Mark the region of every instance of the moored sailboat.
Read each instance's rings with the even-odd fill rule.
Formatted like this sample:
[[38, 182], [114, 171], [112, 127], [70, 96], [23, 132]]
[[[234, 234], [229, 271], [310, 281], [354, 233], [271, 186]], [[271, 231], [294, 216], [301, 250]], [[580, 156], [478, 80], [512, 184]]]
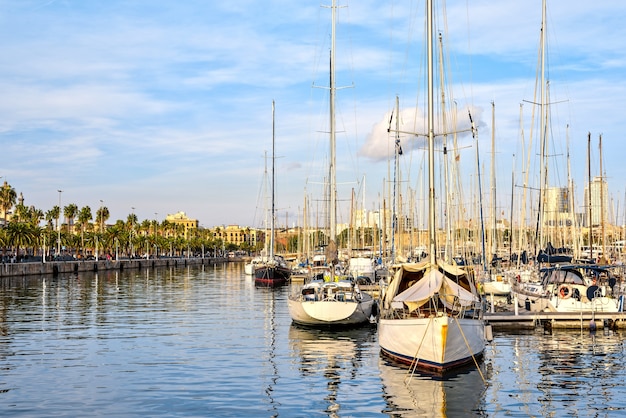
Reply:
[[333, 0], [331, 8], [332, 20], [330, 75], [330, 151], [329, 224], [330, 243], [326, 250], [328, 254], [325, 259], [328, 264], [329, 274], [321, 274], [322, 278], [305, 284], [298, 292], [289, 296], [288, 301], [289, 312], [293, 322], [301, 325], [318, 327], [353, 326], [365, 323], [369, 321], [375, 301], [371, 295], [361, 291], [355, 280], [337, 280], [335, 272], [335, 262], [337, 258], [336, 231], [337, 222], [336, 217], [337, 212], [336, 191], [335, 120], [334, 102], [336, 89], [334, 69], [335, 57], [335, 38], [336, 2]]
[[272, 101], [272, 159], [271, 182], [271, 200], [269, 256], [257, 265], [254, 269], [255, 284], [265, 286], [277, 286], [286, 284], [290, 280], [291, 270], [287, 265], [283, 258], [275, 254], [275, 160], [275, 105]]
[[444, 372], [450, 369], [476, 361], [483, 354], [486, 343], [485, 323], [482, 317], [481, 301], [476, 288], [473, 275], [466, 270], [437, 260], [436, 231], [434, 147], [435, 135], [433, 64], [433, 0], [426, 0], [428, 95], [428, 161], [429, 195], [428, 223], [429, 239], [428, 259], [419, 263], [406, 263], [393, 266], [392, 280], [383, 295], [380, 319], [378, 325], [378, 338], [382, 354], [395, 360], [415, 368]]

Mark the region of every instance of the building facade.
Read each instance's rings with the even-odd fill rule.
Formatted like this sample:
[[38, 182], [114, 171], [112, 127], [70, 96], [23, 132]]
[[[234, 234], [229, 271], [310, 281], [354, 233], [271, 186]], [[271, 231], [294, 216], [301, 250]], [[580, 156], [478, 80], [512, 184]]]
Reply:
[[584, 195], [584, 205], [585, 209], [584, 226], [599, 226], [608, 221], [608, 211], [609, 207], [608, 190], [608, 183], [601, 177], [596, 177], [585, 186]]
[[168, 214], [165, 219], [168, 223], [175, 225], [181, 225], [184, 229], [184, 237], [187, 238], [189, 237], [189, 232], [197, 229], [199, 224], [198, 220], [188, 218], [185, 213], [181, 211], [174, 214]]

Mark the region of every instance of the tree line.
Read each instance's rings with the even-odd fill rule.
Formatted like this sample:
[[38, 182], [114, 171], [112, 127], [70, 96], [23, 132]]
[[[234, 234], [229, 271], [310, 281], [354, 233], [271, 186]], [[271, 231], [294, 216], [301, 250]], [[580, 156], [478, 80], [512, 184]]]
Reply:
[[159, 256], [214, 255], [218, 251], [226, 250], [221, 239], [217, 239], [210, 230], [202, 228], [192, 228], [185, 230], [185, 226], [167, 221], [147, 220], [139, 221], [134, 213], [129, 214], [125, 220], [118, 220], [113, 224], [107, 224], [110, 214], [107, 207], [101, 206], [94, 213], [89, 205], [79, 208], [76, 204], [70, 203], [62, 208], [56, 205], [47, 211], [23, 204], [23, 198], [18, 196], [14, 188], [5, 181], [0, 190], [0, 210], [2, 214], [2, 224], [0, 230], [0, 245], [4, 262], [8, 258], [22, 260], [45, 257], [50, 258], [69, 257], [80, 259], [95, 257], [150, 257]]

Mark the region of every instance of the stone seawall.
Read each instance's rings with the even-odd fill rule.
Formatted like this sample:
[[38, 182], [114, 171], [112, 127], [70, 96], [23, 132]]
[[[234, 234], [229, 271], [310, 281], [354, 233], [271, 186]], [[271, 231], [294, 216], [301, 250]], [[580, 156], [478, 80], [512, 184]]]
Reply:
[[207, 265], [231, 261], [227, 258], [206, 258], [175, 258], [153, 259], [112, 260], [86, 261], [63, 261], [27, 263], [10, 263], [0, 264], [0, 278], [5, 277], [9, 277], [33, 275], [50, 275], [55, 276], [61, 274], [68, 274], [82, 272], [88, 272], [110, 270], [119, 270], [148, 268], [171, 267], [185, 267], [189, 265]]

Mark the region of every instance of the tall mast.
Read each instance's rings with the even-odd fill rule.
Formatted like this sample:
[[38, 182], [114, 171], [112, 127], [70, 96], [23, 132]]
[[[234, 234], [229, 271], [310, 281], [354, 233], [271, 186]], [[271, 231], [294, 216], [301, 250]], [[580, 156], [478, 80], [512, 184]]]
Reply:
[[398, 174], [399, 156], [401, 152], [399, 134], [399, 99], [396, 95], [396, 131], [395, 138], [394, 161], [394, 171], [393, 194], [393, 208], [392, 231], [391, 254], [391, 259], [394, 264], [396, 261], [396, 244], [395, 242], [396, 230], [398, 230], [398, 211], [399, 207], [398, 202], [398, 181], [399, 183]]
[[606, 258], [605, 247], [605, 222], [604, 193], [604, 177], [602, 161], [602, 134], [599, 137], [599, 159], [600, 181], [600, 215], [601, 235], [601, 239], [602, 251], [604, 258]]
[[434, 141], [434, 79], [433, 74], [434, 70], [433, 63], [433, 0], [427, 0], [426, 4], [427, 8], [427, 56], [428, 90], [427, 94], [428, 104], [428, 146], [429, 206], [429, 259], [432, 264], [436, 263], [436, 229], [435, 196]]
[[273, 99], [272, 104], [272, 148], [271, 183], [271, 199], [270, 240], [270, 260], [274, 260], [275, 230], [275, 193], [274, 189], [275, 181], [275, 103]]
[[444, 221], [446, 232], [445, 250], [444, 255], [446, 261], [450, 262], [452, 256], [451, 252], [452, 236], [451, 214], [450, 209], [452, 206], [451, 199], [448, 162], [447, 147], [447, 142], [448, 126], [446, 116], [445, 85], [443, 58], [443, 51], [442, 36], [440, 32], [438, 37], [439, 55], [438, 53], [439, 61], [440, 91], [441, 101], [440, 105], [442, 110], [441, 115], [441, 125], [443, 129], [442, 145], [443, 149], [443, 170], [445, 197], [445, 217]]
[[591, 211], [591, 132], [587, 132], [587, 176], [588, 180], [587, 193], [587, 204], [589, 208], [589, 235], [588, 239], [589, 243], [589, 256], [593, 259], [593, 219]]
[[336, 91], [335, 82], [335, 38], [336, 16], [336, 0], [333, 0], [331, 8], [331, 40], [330, 63], [330, 160], [329, 175], [330, 179], [329, 201], [330, 241], [336, 242], [337, 210], [336, 160], [335, 115], [335, 95]]
[[496, 193], [495, 170], [495, 104], [492, 100], [492, 125], [491, 148], [491, 171], [490, 175], [491, 189], [491, 209], [492, 233], [490, 236], [491, 245], [490, 247], [492, 254], [496, 254], [498, 245], [497, 240], [497, 224], [496, 201]]

